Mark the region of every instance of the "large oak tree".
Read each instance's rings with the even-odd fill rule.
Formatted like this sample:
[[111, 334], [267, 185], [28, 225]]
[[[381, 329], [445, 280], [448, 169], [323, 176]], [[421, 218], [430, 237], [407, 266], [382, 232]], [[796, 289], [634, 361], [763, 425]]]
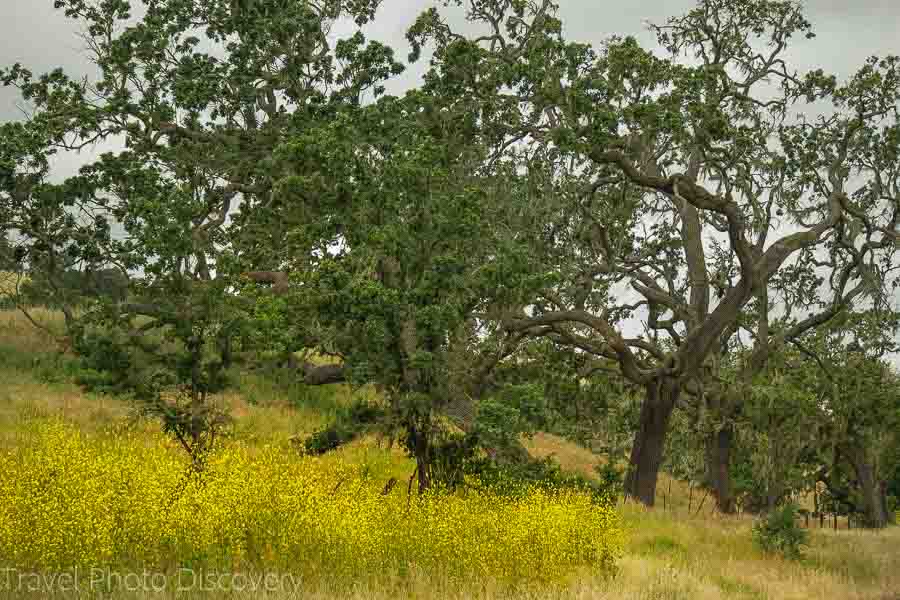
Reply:
[[842, 85], [822, 72], [800, 73], [789, 64], [788, 49], [800, 38], [813, 38], [811, 25], [794, 2], [755, 0], [731, 2], [704, 0], [688, 13], [655, 27], [660, 52], [642, 49], [633, 38], [614, 38], [598, 49], [565, 41], [552, 2], [494, 1], [466, 2], [468, 18], [486, 29], [480, 37], [458, 35], [434, 9], [422, 15], [410, 35], [416, 44], [433, 43], [441, 82], [451, 81], [483, 102], [483, 125], [510, 144], [527, 147], [522, 165], [535, 185], [536, 200], [555, 205], [562, 219], [547, 224], [547, 235], [537, 239], [533, 269], [558, 274], [557, 284], [542, 289], [526, 311], [506, 316], [508, 329], [551, 337], [597, 357], [596, 368], [612, 369], [644, 390], [645, 396], [626, 483], [628, 493], [652, 505], [670, 414], [684, 397], [727, 393], [715, 387], [718, 358], [735, 336], [747, 334], [744, 316], [754, 301], [768, 306], [768, 288], [799, 277], [813, 287], [830, 280], [821, 314], [786, 319], [779, 330], [755, 332], [761, 342], [753, 372], [766, 357], [769, 338], [786, 339], [792, 329], [809, 327], [879, 286], [870, 284], [892, 264], [899, 218], [897, 145], [898, 59], [872, 59]]

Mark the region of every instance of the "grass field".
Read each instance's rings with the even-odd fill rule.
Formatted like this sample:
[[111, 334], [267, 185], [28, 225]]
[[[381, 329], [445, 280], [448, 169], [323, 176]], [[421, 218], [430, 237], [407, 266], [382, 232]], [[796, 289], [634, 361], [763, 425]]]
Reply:
[[[687, 485], [663, 478], [659, 493], [667, 493], [667, 509], [648, 510], [630, 503], [614, 508], [625, 537], [616, 575], [610, 578], [590, 560], [588, 531], [604, 531], [605, 523], [588, 530], [582, 521], [597, 517], [577, 503], [501, 507], [490, 505], [490, 498], [460, 499], [435, 507], [430, 521], [401, 518], [412, 463], [400, 451], [370, 437], [320, 459], [300, 459], [290, 441], [319, 427], [351, 394], [346, 389], [324, 391], [274, 385], [261, 376], [243, 374], [237, 389], [216, 399], [235, 415], [234, 435], [226, 442], [238, 458], [224, 469], [222, 492], [204, 500], [223, 509], [217, 521], [204, 530], [204, 510], [193, 513], [183, 504], [172, 520], [186, 532], [180, 543], [197, 544], [205, 531], [272, 531], [272, 537], [241, 546], [262, 553], [265, 547], [278, 556], [229, 563], [202, 561], [186, 566], [214, 565], [219, 578], [201, 585], [198, 568], [188, 572], [183, 561], [168, 567], [165, 580], [152, 580], [140, 590], [121, 583], [111, 596], [127, 598], [161, 597], [302, 598], [469, 598], [784, 599], [900, 599], [900, 527], [876, 533], [862, 530], [813, 530], [805, 560], [793, 562], [762, 554], [750, 540], [751, 518], [716, 515], [709, 500], [699, 512], [696, 494], [689, 513]], [[0, 462], [0, 489], [31, 499], [39, 486], [11, 477], [13, 460], [39, 474], [56, 460], [74, 486], [79, 473], [104, 472], [104, 481], [114, 481], [117, 462], [78, 462], [98, 448], [117, 448], [133, 457], [134, 486], [150, 478], [151, 465], [179, 460], [178, 449], [162, 440], [155, 423], [136, 418], [127, 400], [81, 393], [48, 352], [49, 341], [14, 312], [0, 313]], [[401, 481], [388, 505], [379, 504], [377, 492], [324, 494], [305, 522], [272, 508], [294, 483], [274, 484], [277, 476], [288, 482], [313, 473], [330, 490], [339, 473], [349, 473], [375, 490], [392, 476]], [[0, 598], [20, 597], [22, 590], [9, 586], [25, 573], [25, 588], [60, 591], [55, 597], [72, 596], [60, 580], [49, 586], [52, 569], [2, 571], [45, 531], [8, 515], [4, 522], [19, 533], [0, 557]], [[588, 451], [549, 434], [538, 434], [526, 444], [535, 456], [554, 456], [564, 469], [590, 475], [597, 458]], [[80, 440], [68, 454], [27, 454], [37, 423], [50, 423]], [[105, 563], [102, 571], [90, 572], [90, 562], [84, 563], [81, 584], [140, 570], [141, 562], [129, 563], [121, 552]], [[129, 535], [152, 546], [154, 515], [136, 513]], [[431, 533], [411, 540], [407, 531], [436, 531], [451, 522], [456, 517], [457, 532], [446, 539]], [[163, 565], [169, 548], [149, 548], [131, 555]], [[326, 541], [337, 549], [325, 558], [311, 559], [311, 548]], [[98, 491], [87, 484], [71, 492], [80, 499]], [[53, 313], [41, 312], [37, 315], [51, 326], [59, 320]], [[115, 446], [113, 432], [125, 432], [128, 441]], [[262, 471], [264, 459], [282, 466]], [[441, 568], [455, 560], [466, 569]], [[112, 500], [89, 509], [104, 512]], [[348, 503], [340, 511], [329, 497]], [[252, 576], [270, 576], [268, 587]], [[75, 539], [62, 539], [63, 546], [81, 543]], [[28, 517], [35, 523], [55, 515]], [[136, 495], [120, 494], [116, 503]], [[230, 530], [220, 524], [243, 523]]]

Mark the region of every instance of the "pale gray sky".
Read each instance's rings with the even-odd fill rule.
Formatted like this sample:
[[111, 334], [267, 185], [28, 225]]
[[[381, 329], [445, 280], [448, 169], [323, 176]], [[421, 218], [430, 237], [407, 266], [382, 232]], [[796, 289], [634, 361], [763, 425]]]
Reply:
[[[874, 54], [900, 53], [900, 3], [895, 0], [807, 0], [807, 13], [819, 35], [815, 40], [801, 42], [792, 53], [799, 68], [821, 68], [846, 76], [868, 56]], [[91, 74], [91, 67], [85, 60], [74, 24], [53, 8], [53, 0], [0, 0], [0, 64], [22, 63], [38, 73], [60, 66], [73, 75]], [[597, 43], [614, 34], [637, 34], [647, 45], [653, 41], [643, 27], [646, 20], [661, 22], [668, 16], [683, 13], [695, 4], [692, 0], [635, 0], [614, 2], [598, 0], [558, 0], [567, 37], [574, 40]], [[405, 59], [409, 49], [404, 36], [406, 29], [420, 12], [434, 4], [434, 0], [385, 0], [374, 24], [368, 28], [369, 36], [387, 43], [397, 50], [397, 56]], [[0, 121], [17, 117], [15, 94], [10, 90], [0, 90]], [[401, 86], [413, 80], [422, 70], [415, 67], [399, 82]]]
[[[807, 0], [807, 12], [819, 35], [815, 40], [799, 41], [792, 53], [796, 66], [802, 70], [820, 67], [839, 76], [847, 76], [867, 57], [874, 54], [900, 54], [900, 3], [895, 0]], [[0, 66], [20, 62], [37, 74], [61, 66], [72, 76], [94, 75], [92, 67], [85, 58], [76, 24], [65, 18], [61, 11], [53, 9], [53, 0], [0, 0]], [[645, 21], [662, 22], [669, 16], [683, 13], [696, 4], [693, 0], [633, 0], [629, 1], [559, 0], [561, 14], [568, 39], [598, 44], [613, 34], [635, 34], [649, 47], [654, 41], [644, 25]], [[367, 35], [390, 45], [404, 62], [409, 50], [404, 33], [422, 11], [435, 4], [434, 0], [385, 0], [375, 21], [367, 30]], [[16, 90], [0, 87], [0, 121], [21, 118]], [[86, 152], [81, 155], [60, 156], [57, 161], [57, 177], [71, 174], [95, 152]], [[419, 78], [424, 66], [424, 60], [388, 86], [391, 93], [400, 93]], [[109, 149], [97, 147], [96, 152]]]
[[[796, 66], [802, 70], [821, 67], [840, 76], [849, 75], [867, 57], [874, 54], [900, 54], [900, 3], [896, 0], [807, 0], [807, 12], [819, 35], [815, 40], [800, 41], [793, 51]], [[93, 75], [92, 66], [86, 61], [76, 24], [65, 18], [61, 11], [53, 9], [53, 0], [0, 0], [0, 66], [20, 62], [37, 74], [61, 66], [72, 76]], [[635, 34], [649, 47], [654, 41], [644, 25], [645, 21], [662, 22], [669, 16], [683, 13], [696, 3], [692, 0], [633, 0], [629, 1], [559, 0], [567, 38], [597, 44], [614, 34]], [[398, 57], [404, 60], [410, 50], [404, 36], [406, 30], [420, 12], [435, 4], [434, 0], [385, 0], [374, 23], [366, 29], [369, 37], [387, 43], [396, 50]], [[56, 162], [58, 177], [73, 174], [92, 154], [109, 149], [105, 147], [75, 155], [59, 156]], [[0, 121], [21, 118], [16, 90], [0, 87]], [[422, 61], [389, 85], [389, 92], [397, 94], [418, 79], [424, 66]]]

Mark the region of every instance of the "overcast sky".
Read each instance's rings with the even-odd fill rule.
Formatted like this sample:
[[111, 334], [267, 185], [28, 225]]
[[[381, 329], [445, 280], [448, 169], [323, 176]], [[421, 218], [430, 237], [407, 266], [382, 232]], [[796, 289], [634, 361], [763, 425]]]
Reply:
[[[793, 58], [800, 69], [821, 67], [839, 75], [848, 75], [868, 56], [875, 54], [900, 53], [900, 3], [895, 0], [809, 0], [806, 4], [807, 13], [819, 36], [812, 41], [804, 41], [794, 49]], [[60, 66], [73, 74], [91, 74], [90, 66], [85, 60], [76, 26], [53, 7], [53, 0], [0, 0], [0, 65], [21, 62], [35, 72], [43, 72]], [[600, 0], [558, 0], [567, 37], [573, 40], [598, 43], [614, 34], [636, 34], [648, 45], [653, 42], [644, 25], [646, 21], [661, 22], [671, 15], [681, 14], [694, 5], [692, 0], [620, 0], [616, 2]], [[385, 0], [374, 24], [368, 28], [369, 36], [387, 43], [397, 50], [398, 57], [405, 58], [409, 50], [404, 37], [406, 29], [420, 12], [434, 4], [433, 0]], [[0, 92], [0, 119], [17, 118], [16, 97], [9, 89]], [[421, 70], [413, 67], [403, 79], [403, 83], [412, 82]]]
[[[800, 71], [821, 68], [841, 79], [850, 75], [871, 55], [900, 54], [900, 0], [809, 0], [805, 3], [807, 16], [818, 36], [812, 40], [797, 40], [791, 51], [792, 64]], [[0, 66], [20, 62], [37, 74], [60, 66], [73, 76], [94, 75], [91, 66], [86, 60], [76, 24], [66, 19], [60, 11], [53, 9], [53, 0], [0, 0]], [[612, 35], [636, 35], [648, 48], [654, 45], [653, 36], [646, 30], [646, 21], [660, 23], [670, 16], [682, 14], [696, 4], [693, 0], [558, 0], [567, 39], [598, 44]], [[434, 0], [385, 0], [375, 22], [367, 28], [367, 36], [385, 43], [395, 49], [398, 58], [405, 61], [409, 48], [404, 37], [406, 30], [423, 10], [435, 4]], [[22, 118], [15, 90], [0, 88], [0, 121]], [[57, 162], [57, 177], [73, 174], [95, 152], [84, 152], [80, 155], [61, 156]], [[415, 65], [389, 86], [389, 92], [396, 94], [417, 81], [424, 65]], [[111, 148], [96, 148], [95, 153]], [[339, 26], [334, 33], [344, 33]]]
[[[819, 35], [815, 40], [799, 42], [792, 51], [795, 66], [801, 70], [820, 67], [839, 76], [848, 76], [870, 55], [900, 54], [900, 3], [896, 0], [809, 0], [806, 4], [808, 16]], [[20, 62], [37, 74], [61, 66], [72, 76], [94, 75], [92, 67], [86, 60], [78, 34], [78, 25], [65, 18], [61, 11], [53, 9], [53, 0], [0, 0], [0, 64], [5, 65]], [[644, 26], [647, 21], [661, 22], [670, 16], [684, 13], [695, 4], [692, 0], [635, 0], [614, 2], [601, 0], [558, 0], [567, 38], [597, 44], [612, 35], [636, 35], [649, 47], [655, 42]], [[385, 0], [375, 21], [367, 30], [368, 37], [387, 43], [396, 50], [398, 58], [405, 60], [409, 50], [404, 34], [419, 13], [434, 4], [434, 0]], [[0, 88], [0, 120], [21, 118], [22, 114], [15, 89]], [[78, 156], [62, 156], [57, 161], [57, 177], [74, 173], [93, 153], [88, 152]], [[389, 86], [389, 93], [400, 93], [419, 78], [424, 64], [414, 65]]]

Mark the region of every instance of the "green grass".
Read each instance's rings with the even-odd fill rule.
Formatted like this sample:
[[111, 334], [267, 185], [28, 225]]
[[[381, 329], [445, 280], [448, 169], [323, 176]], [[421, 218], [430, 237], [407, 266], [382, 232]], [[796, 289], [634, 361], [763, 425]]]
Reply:
[[643, 540], [639, 543], [632, 546], [633, 552], [638, 555], [644, 556], [669, 558], [673, 561], [682, 561], [687, 557], [689, 550], [678, 541], [666, 535], [660, 536]]
[[748, 600], [762, 600], [766, 597], [760, 591], [752, 586], [740, 581], [721, 576], [713, 576], [712, 580], [715, 582], [726, 596], [730, 598], [744, 598]]

